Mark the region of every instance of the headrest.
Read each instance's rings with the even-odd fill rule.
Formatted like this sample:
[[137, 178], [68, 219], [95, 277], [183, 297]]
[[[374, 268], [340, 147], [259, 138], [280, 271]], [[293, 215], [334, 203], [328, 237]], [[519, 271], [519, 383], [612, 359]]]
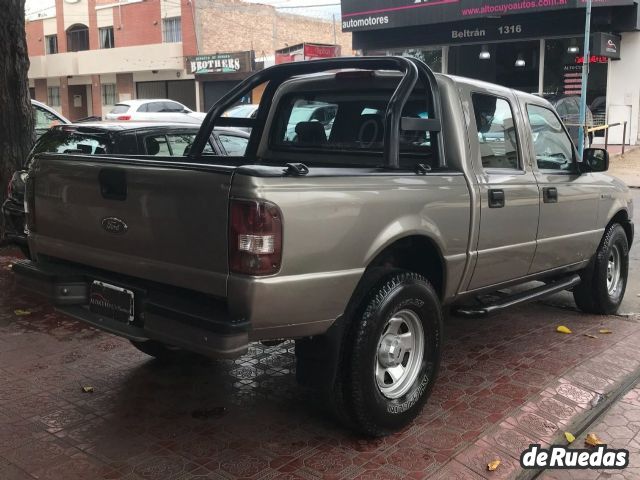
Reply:
[[315, 121], [309, 121], [305, 122], [300, 122], [296, 124], [295, 131], [297, 135], [297, 144], [321, 145], [327, 142], [326, 134], [322, 123]]
[[148, 155], [154, 156], [158, 154], [160, 150], [160, 145], [158, 141], [154, 138], [152, 137], [148, 137], [145, 141], [146, 144], [147, 154]]

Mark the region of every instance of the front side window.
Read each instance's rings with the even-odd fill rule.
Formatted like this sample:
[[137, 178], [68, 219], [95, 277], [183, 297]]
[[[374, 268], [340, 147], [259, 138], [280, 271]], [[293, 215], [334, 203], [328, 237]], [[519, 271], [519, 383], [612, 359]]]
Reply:
[[48, 54], [54, 54], [58, 53], [58, 48], [57, 35], [53, 34], [55, 35], [51, 35], [45, 36], [45, 53]]
[[108, 27], [103, 27], [99, 28], [99, 36], [100, 48], [103, 49], [114, 48], [115, 44], [114, 39], [114, 30], [112, 25]]
[[195, 132], [192, 134], [168, 134], [167, 137], [169, 144], [172, 157], [173, 156], [186, 156], [188, 153], [192, 143], [195, 138], [196, 134]]
[[560, 120], [554, 112], [547, 108], [536, 105], [527, 105], [527, 113], [532, 135], [533, 143], [538, 169], [544, 170], [571, 171], [575, 168], [573, 145], [570, 138], [565, 131]]
[[[116, 84], [104, 84], [101, 86], [102, 94], [102, 105], [114, 105], [116, 102]], [[118, 112], [112, 112], [115, 113], [120, 113]]]
[[49, 128], [60, 123], [59, 118], [52, 113], [44, 109], [34, 105], [35, 130], [44, 130]]
[[220, 134], [218, 137], [227, 155], [232, 156], [243, 156], [246, 150], [248, 142], [247, 138], [240, 137], [232, 135]]
[[48, 87], [47, 90], [48, 97], [47, 102], [49, 106], [60, 106], [60, 90], [58, 86], [53, 86], [55, 87]]
[[480, 94], [473, 94], [472, 98], [482, 165], [484, 169], [519, 169], [518, 145], [512, 109], [508, 101], [492, 95]]
[[171, 152], [165, 135], [158, 135], [154, 136], [146, 137], [145, 142], [146, 154], [153, 156], [171, 156]]
[[181, 17], [170, 17], [163, 19], [163, 42], [168, 43], [174, 43], [182, 41], [181, 25]]

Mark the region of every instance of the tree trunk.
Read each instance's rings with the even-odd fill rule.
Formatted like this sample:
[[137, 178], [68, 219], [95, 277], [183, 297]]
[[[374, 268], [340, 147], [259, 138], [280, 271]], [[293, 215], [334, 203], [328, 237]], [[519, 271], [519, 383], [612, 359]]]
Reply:
[[4, 201], [8, 182], [14, 171], [20, 169], [26, 159], [34, 141], [34, 122], [28, 87], [28, 79], [29, 59], [27, 49], [25, 26], [25, 0], [1, 0], [2, 13], [0, 13], [0, 201]]

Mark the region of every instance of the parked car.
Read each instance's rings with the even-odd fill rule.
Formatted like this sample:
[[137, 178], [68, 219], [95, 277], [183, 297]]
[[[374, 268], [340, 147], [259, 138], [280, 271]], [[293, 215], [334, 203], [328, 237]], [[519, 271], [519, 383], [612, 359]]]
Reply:
[[32, 99], [31, 103], [34, 110], [34, 121], [36, 136], [38, 138], [48, 130], [52, 126], [63, 124], [69, 124], [70, 121], [50, 107], [38, 101]]
[[[553, 95], [545, 95], [545, 98], [551, 102], [567, 129], [575, 145], [578, 145], [580, 117], [579, 115], [580, 103], [580, 97], [576, 96], [571, 96], [559, 94]], [[594, 118], [589, 106], [586, 106], [586, 112], [585, 119], [587, 128], [594, 126]], [[585, 132], [584, 135], [585, 140], [584, 143], [585, 146], [590, 146], [593, 139], [593, 134]]]
[[[357, 431], [370, 435], [384, 435], [404, 427], [418, 415], [436, 381], [442, 348], [444, 305], [463, 315], [485, 315], [569, 288], [581, 311], [608, 315], [618, 309], [627, 285], [629, 247], [633, 239], [633, 204], [627, 186], [607, 174], [608, 153], [601, 149], [586, 149], [580, 160], [570, 137], [552, 105], [543, 98], [470, 79], [435, 74], [418, 59], [391, 56], [326, 59], [278, 65], [255, 73], [214, 106], [185, 158], [164, 159], [161, 163], [122, 154], [103, 162], [90, 155], [36, 154], [29, 169], [26, 192], [28, 243], [35, 260], [14, 263], [17, 285], [45, 296], [62, 311], [86, 323], [130, 339], [137, 348], [154, 356], [172, 358], [176, 347], [214, 357], [236, 357], [247, 352], [250, 341], [296, 340], [297, 379], [321, 388], [327, 405]], [[265, 81], [268, 85], [244, 157], [218, 157], [204, 151], [214, 127], [229, 107]], [[328, 136], [321, 122], [299, 121], [296, 139], [286, 137], [296, 103], [303, 99], [335, 106], [336, 114]], [[516, 293], [469, 306], [469, 299], [510, 286], [521, 286]]]
[[223, 114], [224, 117], [247, 118], [255, 118], [259, 105], [257, 104], [240, 104], [232, 107]]
[[[44, 133], [34, 146], [25, 165], [25, 169], [15, 172], [8, 185], [7, 197], [2, 206], [2, 243], [10, 243], [18, 245], [29, 258], [26, 236], [24, 232], [24, 194], [26, 169], [33, 156], [42, 153], [79, 153], [95, 155], [138, 155], [168, 157], [182, 156], [192, 143], [198, 130], [197, 125], [174, 124], [150, 124], [132, 123], [128, 124], [114, 123], [83, 123], [52, 127], [48, 132]], [[207, 151], [219, 155], [243, 156], [248, 140], [248, 133], [234, 129], [216, 128], [213, 132]]]
[[109, 113], [105, 115], [105, 120], [130, 121], [155, 122], [189, 123], [200, 124], [204, 118], [205, 114], [193, 111], [181, 103], [172, 100], [164, 99], [142, 99], [138, 100], [123, 101], [116, 104]]

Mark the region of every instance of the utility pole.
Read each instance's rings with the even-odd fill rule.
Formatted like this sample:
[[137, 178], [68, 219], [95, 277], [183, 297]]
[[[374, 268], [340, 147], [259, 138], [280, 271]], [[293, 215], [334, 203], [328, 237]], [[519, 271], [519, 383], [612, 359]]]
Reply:
[[581, 160], [583, 156], [586, 118], [586, 101], [588, 76], [590, 63], [590, 24], [591, 16], [592, 0], [587, 0], [586, 10], [585, 31], [583, 54], [583, 62], [581, 82], [581, 91], [579, 117], [578, 150]]

